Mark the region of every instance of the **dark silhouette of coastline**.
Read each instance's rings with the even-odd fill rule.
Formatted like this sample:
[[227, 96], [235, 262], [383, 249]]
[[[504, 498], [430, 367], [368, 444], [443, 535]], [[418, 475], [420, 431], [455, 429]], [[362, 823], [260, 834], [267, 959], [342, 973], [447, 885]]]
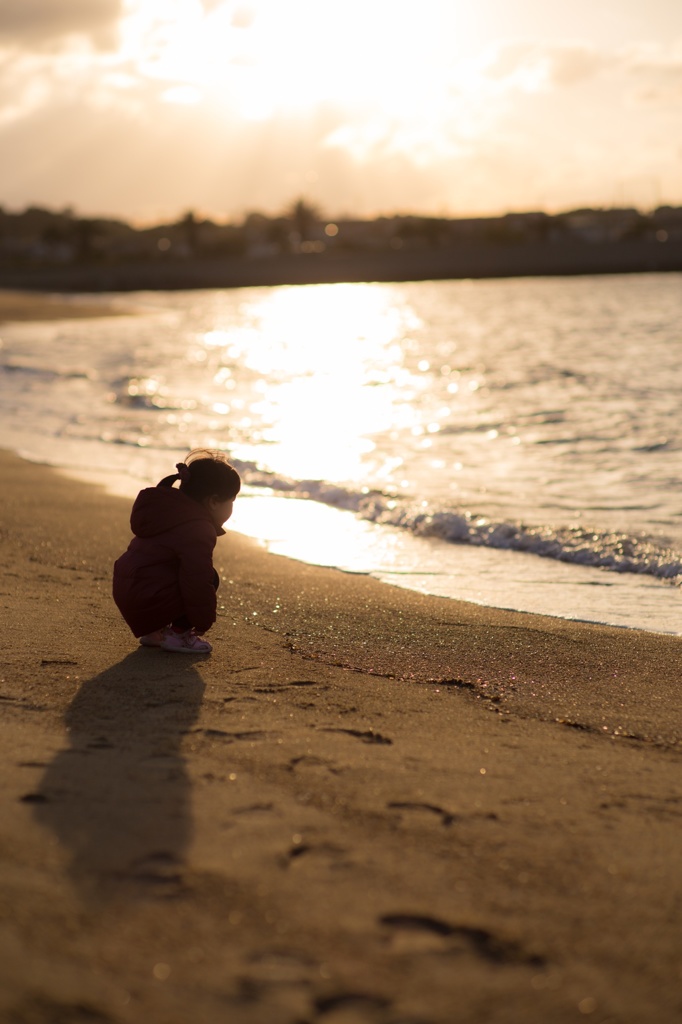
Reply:
[[93, 264], [0, 270], [0, 287], [71, 292], [158, 290], [243, 287], [247, 286], [375, 281], [383, 282], [528, 276], [584, 275], [650, 272], [682, 272], [682, 241], [661, 245], [650, 242], [634, 241], [596, 245], [577, 243], [560, 245], [530, 244], [512, 246], [478, 245], [419, 251], [339, 254], [287, 254], [258, 258], [203, 258], [199, 256], [171, 263], [130, 262], [113, 266]]
[[682, 271], [682, 208], [662, 207], [646, 215], [634, 209], [578, 210], [552, 216], [542, 213], [507, 214], [501, 217], [451, 219], [413, 216], [380, 217], [374, 220], [343, 219], [330, 223], [301, 199], [286, 214], [276, 217], [250, 213], [241, 224], [218, 224], [189, 213], [175, 223], [137, 229], [121, 221], [82, 219], [65, 210], [60, 214], [34, 207], [16, 215], [0, 210], [0, 287], [9, 288], [80, 292], [185, 289], [344, 282], [429, 280]]

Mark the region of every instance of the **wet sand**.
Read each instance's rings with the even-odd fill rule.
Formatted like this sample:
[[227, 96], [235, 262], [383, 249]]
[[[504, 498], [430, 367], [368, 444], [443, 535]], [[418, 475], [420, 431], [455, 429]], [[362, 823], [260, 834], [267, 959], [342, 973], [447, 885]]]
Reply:
[[267, 554], [253, 542], [228, 532], [215, 551], [222, 581], [212, 657], [195, 659], [139, 648], [109, 598], [111, 562], [127, 544], [129, 503], [1, 452], [2, 663], [0, 693], [3, 776], [0, 848], [0, 1020], [15, 1022], [114, 1022], [137, 1024], [427, 1024], [580, 1021], [671, 1024], [682, 1015], [680, 689], [682, 642], [675, 638], [509, 613], [422, 595]]
[[18, 290], [0, 289], [0, 323], [11, 321], [37, 321], [63, 319], [88, 318], [128, 314], [134, 310], [116, 306], [113, 302], [104, 303], [97, 299], [91, 303], [85, 298], [74, 299], [65, 294], [40, 292], [34, 293]]

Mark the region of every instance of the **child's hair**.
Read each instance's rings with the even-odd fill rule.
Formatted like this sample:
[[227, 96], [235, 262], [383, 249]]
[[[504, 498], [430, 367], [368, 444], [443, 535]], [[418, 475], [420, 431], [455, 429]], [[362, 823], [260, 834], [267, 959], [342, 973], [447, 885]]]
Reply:
[[158, 486], [172, 487], [175, 481], [180, 480], [180, 492], [200, 502], [207, 498], [216, 496], [222, 501], [234, 499], [240, 491], [241, 481], [239, 474], [221, 452], [204, 449], [196, 449], [190, 452], [183, 463], [178, 463], [176, 467], [178, 472], [161, 480]]

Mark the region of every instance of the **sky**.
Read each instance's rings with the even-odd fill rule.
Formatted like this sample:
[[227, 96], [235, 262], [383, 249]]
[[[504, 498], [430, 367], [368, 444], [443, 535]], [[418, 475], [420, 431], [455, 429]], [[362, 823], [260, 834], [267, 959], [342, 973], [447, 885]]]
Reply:
[[353, 0], [0, 0], [0, 205], [13, 211], [32, 205], [73, 209], [85, 216], [117, 216], [140, 224], [175, 218], [189, 210], [219, 220], [238, 220], [251, 210], [278, 214], [302, 196], [330, 217], [410, 213], [454, 217], [531, 210], [554, 212], [585, 206], [635, 205], [644, 210], [665, 203], [682, 206], [682, 0]]

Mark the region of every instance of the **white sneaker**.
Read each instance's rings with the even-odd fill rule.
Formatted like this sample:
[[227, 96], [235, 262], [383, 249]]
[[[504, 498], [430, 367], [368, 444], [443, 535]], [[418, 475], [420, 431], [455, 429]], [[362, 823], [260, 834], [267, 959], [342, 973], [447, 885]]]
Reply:
[[147, 647], [160, 647], [165, 637], [165, 631], [162, 629], [154, 631], [149, 634], [140, 637], [139, 640], [140, 645]]
[[164, 650], [172, 652], [194, 654], [206, 654], [211, 652], [212, 648], [211, 644], [197, 636], [194, 630], [192, 629], [180, 634], [169, 628], [167, 628], [163, 639], [159, 646]]

